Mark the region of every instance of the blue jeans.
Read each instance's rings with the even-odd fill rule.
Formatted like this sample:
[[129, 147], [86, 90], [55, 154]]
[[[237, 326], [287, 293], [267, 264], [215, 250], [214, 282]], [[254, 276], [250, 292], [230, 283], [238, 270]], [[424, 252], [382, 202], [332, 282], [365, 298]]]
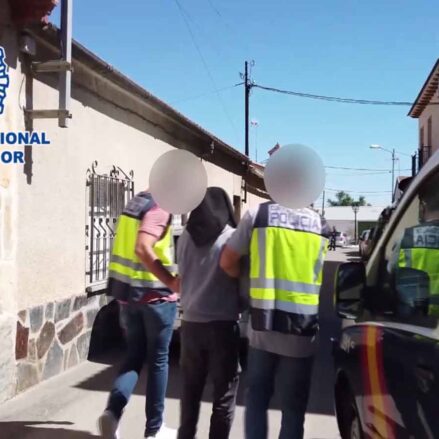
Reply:
[[176, 303], [166, 302], [151, 304], [141, 304], [131, 303], [121, 307], [121, 319], [126, 330], [127, 346], [127, 355], [111, 391], [107, 407], [119, 420], [134, 390], [146, 357], [147, 363], [146, 416], [146, 423], [145, 436], [152, 435], [160, 429], [163, 419], [164, 404], [168, 377], [168, 361], [169, 347], [172, 336], [177, 307]]
[[267, 412], [271, 398], [274, 392], [274, 386], [276, 377], [280, 398], [282, 417], [281, 429], [279, 439], [302, 439], [304, 434], [304, 421], [310, 387], [313, 358], [295, 358], [278, 355], [250, 347], [249, 352], [247, 379], [246, 408], [245, 415], [245, 439], [267, 439], [268, 433], [268, 425]]

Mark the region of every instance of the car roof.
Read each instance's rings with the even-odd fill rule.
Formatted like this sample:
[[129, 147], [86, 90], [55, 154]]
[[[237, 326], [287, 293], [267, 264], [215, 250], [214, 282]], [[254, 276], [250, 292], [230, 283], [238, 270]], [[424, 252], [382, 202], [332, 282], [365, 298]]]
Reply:
[[395, 227], [398, 223], [416, 194], [421, 184], [436, 171], [439, 171], [439, 150], [432, 155], [411, 183], [399, 202], [396, 208], [392, 214], [388, 223], [369, 260], [368, 267], [374, 265], [375, 261], [380, 249], [382, 248], [383, 242], [386, 242], [392, 234]]

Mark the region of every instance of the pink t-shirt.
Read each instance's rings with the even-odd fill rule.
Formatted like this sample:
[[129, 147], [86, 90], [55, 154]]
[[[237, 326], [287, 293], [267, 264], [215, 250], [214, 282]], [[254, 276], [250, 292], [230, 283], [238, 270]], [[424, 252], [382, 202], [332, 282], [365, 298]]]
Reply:
[[[170, 214], [164, 210], [157, 206], [155, 206], [145, 214], [138, 231], [138, 233], [146, 233], [157, 239], [159, 239], [163, 237], [169, 224]], [[164, 296], [158, 291], [151, 290], [146, 293], [140, 302], [143, 303], [150, 303], [159, 300], [163, 300], [171, 302], [176, 302], [179, 296], [175, 293], [165, 296]]]
[[156, 238], [156, 239], [160, 239], [164, 234], [168, 225], [170, 217], [169, 213], [157, 206], [155, 206], [146, 213], [143, 219], [139, 228], [139, 232], [143, 232], [148, 234]]

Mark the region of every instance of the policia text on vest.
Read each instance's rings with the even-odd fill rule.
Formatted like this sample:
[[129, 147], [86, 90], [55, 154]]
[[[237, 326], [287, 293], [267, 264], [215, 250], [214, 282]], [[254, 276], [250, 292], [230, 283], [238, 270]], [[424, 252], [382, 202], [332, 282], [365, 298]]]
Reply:
[[320, 288], [322, 283], [323, 265], [327, 249], [327, 240], [323, 235], [323, 222], [319, 214], [310, 209], [288, 209], [274, 203], [265, 203], [260, 206], [255, 221], [250, 244], [250, 287], [252, 328], [259, 331], [272, 331], [307, 336], [314, 336], [318, 329], [318, 313]]

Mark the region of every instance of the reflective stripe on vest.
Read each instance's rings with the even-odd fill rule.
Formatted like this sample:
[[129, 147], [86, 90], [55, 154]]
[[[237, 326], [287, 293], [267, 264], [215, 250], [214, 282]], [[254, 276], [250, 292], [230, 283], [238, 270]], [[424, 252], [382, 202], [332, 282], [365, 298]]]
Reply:
[[[120, 217], [117, 225], [116, 234], [113, 245], [112, 255], [109, 266], [109, 277], [134, 287], [157, 288], [166, 288], [166, 286], [154, 275], [147, 269], [137, 256], [135, 252], [136, 241], [141, 219], [123, 214]], [[172, 236], [171, 227], [168, 227], [164, 235], [154, 246], [154, 251], [164, 266], [174, 274], [176, 269], [172, 262], [171, 248]]]
[[283, 208], [275, 204], [261, 205], [260, 209], [264, 209], [256, 220], [251, 239], [250, 248], [250, 297], [253, 310], [276, 311], [312, 317], [318, 314], [320, 288], [322, 283], [323, 264], [327, 248], [327, 240], [317, 233], [321, 231], [321, 225], [319, 216], [313, 212], [306, 209], [297, 211]]

